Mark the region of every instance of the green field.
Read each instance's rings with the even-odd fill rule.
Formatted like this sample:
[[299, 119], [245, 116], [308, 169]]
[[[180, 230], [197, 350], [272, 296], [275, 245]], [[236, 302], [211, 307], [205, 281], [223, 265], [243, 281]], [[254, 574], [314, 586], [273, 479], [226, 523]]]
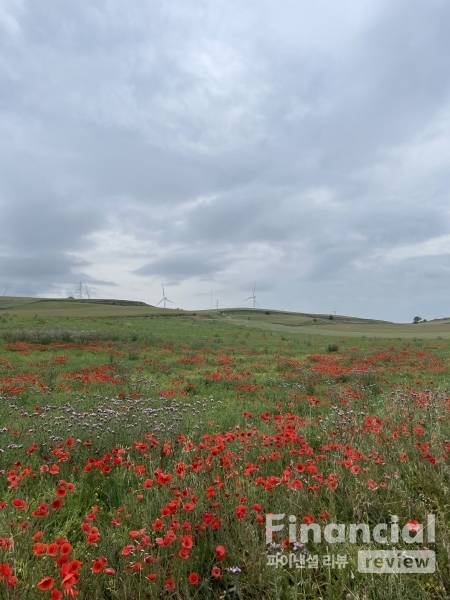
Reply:
[[450, 319], [439, 319], [416, 324], [397, 324], [392, 322], [336, 315], [331, 315], [298, 313], [265, 309], [231, 309], [188, 311], [160, 308], [138, 302], [114, 300], [39, 299], [35, 298], [0, 297], [0, 316], [6, 313], [17, 318], [24, 317], [24, 324], [27, 317], [64, 317], [68, 318], [99, 317], [155, 317], [164, 316], [168, 317], [195, 316], [199, 320], [214, 320], [220, 322], [225, 320], [229, 324], [272, 331], [333, 336], [396, 338], [450, 339]]
[[[88, 600], [184, 599], [335, 600], [448, 599], [450, 592], [450, 364], [448, 320], [403, 325], [348, 317], [246, 309], [191, 312], [109, 301], [2, 298], [0, 309], [0, 600], [78, 597]], [[435, 553], [437, 567], [427, 573], [363, 573], [358, 568], [359, 550], [399, 552], [406, 550]], [[326, 526], [360, 524], [368, 528], [369, 538], [326, 540]], [[271, 513], [284, 515], [284, 531], [274, 531], [269, 544], [266, 537]], [[386, 541], [380, 541], [373, 532], [380, 523], [389, 526]], [[435, 523], [435, 540], [431, 534], [430, 515]]]

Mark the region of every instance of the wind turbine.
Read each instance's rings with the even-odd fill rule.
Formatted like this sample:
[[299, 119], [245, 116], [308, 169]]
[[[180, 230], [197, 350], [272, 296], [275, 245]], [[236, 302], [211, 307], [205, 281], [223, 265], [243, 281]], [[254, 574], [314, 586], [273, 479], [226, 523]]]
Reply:
[[251, 299], [253, 300], [253, 308], [254, 310], [257, 305], [258, 307], [256, 300], [256, 296], [255, 292], [256, 288], [256, 281], [255, 283], [253, 293], [254, 294], [243, 301], [247, 301]]
[[164, 308], [166, 308], [166, 302], [174, 303], [172, 301], [167, 298], [166, 299], [163, 283], [162, 286], [163, 297], [160, 301], [156, 306], [160, 306], [158, 305], [162, 303], [160, 302], [164, 302]]

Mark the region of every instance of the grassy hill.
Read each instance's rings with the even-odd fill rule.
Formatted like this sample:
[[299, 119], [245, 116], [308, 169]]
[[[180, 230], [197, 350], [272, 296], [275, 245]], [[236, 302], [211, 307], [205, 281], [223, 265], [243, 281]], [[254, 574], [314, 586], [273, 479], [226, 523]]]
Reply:
[[255, 328], [263, 330], [326, 336], [396, 338], [450, 339], [450, 319], [439, 319], [417, 324], [398, 324], [386, 321], [338, 315], [311, 314], [264, 309], [238, 308], [232, 309], [188, 311], [157, 307], [141, 302], [112, 299], [55, 299], [24, 297], [12, 297], [2, 296], [0, 300], [0, 316], [6, 314], [17, 317], [36, 317], [41, 318], [59, 317], [68, 319], [138, 317], [186, 317], [200, 320], [221, 322], [234, 326]]
[[[249, 327], [289, 333], [316, 334], [329, 336], [356, 337], [399, 338], [450, 339], [450, 319], [443, 319], [414, 324], [400, 324], [378, 320], [336, 315], [330, 320], [330, 315], [298, 313], [270, 310], [246, 309], [230, 309], [225, 311], [218, 311], [217, 318], [225, 319], [231, 324]], [[214, 311], [204, 311], [210, 314]]]
[[[23, 316], [57, 316], [78, 317], [141, 316], [169, 312], [169, 309], [157, 308], [143, 302], [112, 299], [75, 299], [71, 298], [63, 299], [32, 298], [18, 297], [5, 297], [0, 297], [0, 314], [5, 311], [12, 315]], [[178, 312], [171, 309], [171, 313]]]

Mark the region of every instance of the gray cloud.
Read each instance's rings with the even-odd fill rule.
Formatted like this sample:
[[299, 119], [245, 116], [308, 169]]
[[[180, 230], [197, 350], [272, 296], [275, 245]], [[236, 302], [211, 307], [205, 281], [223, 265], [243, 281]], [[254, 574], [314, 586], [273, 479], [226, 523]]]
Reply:
[[[448, 24], [450, 7], [445, 1], [344, 2], [288, 0], [277, 6], [267, 0], [249, 3], [192, 1], [150, 4], [140, 0], [125, 8], [118, 0], [65, 4], [52, 0], [39, 4], [6, 0], [0, 10], [0, 277], [10, 285], [11, 293], [62, 294], [81, 279], [92, 284], [95, 295], [110, 294], [109, 285], [123, 298], [131, 293], [138, 299], [159, 294], [160, 280], [176, 283], [186, 305], [209, 303], [210, 286], [215, 286], [226, 304], [238, 304], [256, 279], [260, 305], [326, 312], [335, 301], [342, 312], [402, 320], [418, 301], [438, 316], [446, 312], [447, 254], [390, 260], [396, 248], [416, 244], [419, 252], [426, 241], [449, 234], [449, 175], [446, 157], [450, 151], [450, 78]], [[432, 282], [439, 295], [421, 287], [417, 281]]]
[[38, 256], [10, 257], [3, 256], [1, 261], [0, 272], [1, 276], [7, 278], [17, 278], [23, 281], [32, 281], [36, 276], [36, 272], [44, 277], [56, 280], [66, 275], [68, 269], [80, 268], [89, 264], [85, 261], [75, 260], [69, 260], [63, 256], [56, 260], [53, 254], [49, 255], [42, 253]]
[[223, 267], [223, 262], [221, 256], [208, 248], [191, 249], [193, 248], [181, 248], [167, 255], [146, 264], [135, 271], [138, 275], [161, 277], [165, 277], [170, 279], [174, 283], [187, 278], [194, 277], [198, 277], [205, 278], [206, 276], [213, 277], [215, 273], [220, 272]]

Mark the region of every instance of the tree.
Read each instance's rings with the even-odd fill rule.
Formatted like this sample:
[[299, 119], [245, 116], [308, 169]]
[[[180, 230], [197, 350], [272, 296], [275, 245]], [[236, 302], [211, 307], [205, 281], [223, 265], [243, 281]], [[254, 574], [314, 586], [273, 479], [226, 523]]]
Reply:
[[415, 324], [420, 323], [422, 319], [420, 318], [422, 317], [417, 316], [415, 318], [414, 316], [413, 323]]

